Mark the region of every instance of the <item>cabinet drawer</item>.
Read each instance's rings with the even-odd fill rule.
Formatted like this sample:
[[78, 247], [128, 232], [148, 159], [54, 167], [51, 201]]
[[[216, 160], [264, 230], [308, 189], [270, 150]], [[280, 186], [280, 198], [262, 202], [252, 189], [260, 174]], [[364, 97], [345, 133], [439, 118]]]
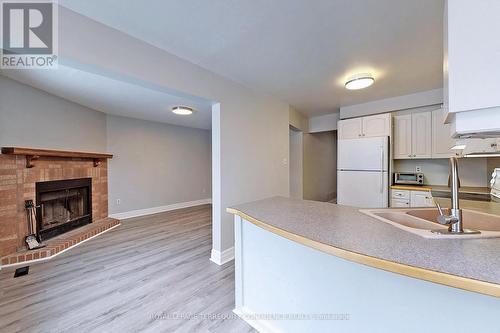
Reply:
[[391, 207], [400, 208], [405, 208], [410, 207], [410, 201], [406, 199], [397, 199], [393, 198], [392, 200], [391, 198]]
[[391, 193], [391, 197], [395, 199], [404, 199], [409, 200], [410, 198], [410, 191], [406, 190], [392, 190]]

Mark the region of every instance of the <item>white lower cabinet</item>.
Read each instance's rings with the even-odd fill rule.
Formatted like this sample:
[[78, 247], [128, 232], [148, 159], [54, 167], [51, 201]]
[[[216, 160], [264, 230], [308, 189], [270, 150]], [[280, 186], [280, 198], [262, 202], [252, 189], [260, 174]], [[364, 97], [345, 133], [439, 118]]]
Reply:
[[421, 191], [401, 190], [397, 190], [393, 189], [391, 192], [391, 207], [404, 208], [413, 207], [411, 208], [426, 207], [435, 207], [430, 191]]
[[400, 208], [406, 208], [410, 207], [410, 201], [406, 199], [396, 199], [392, 198], [391, 201], [391, 207]]
[[411, 207], [433, 207], [436, 205], [434, 205], [432, 197], [430, 191], [411, 191], [410, 197], [410, 201]]

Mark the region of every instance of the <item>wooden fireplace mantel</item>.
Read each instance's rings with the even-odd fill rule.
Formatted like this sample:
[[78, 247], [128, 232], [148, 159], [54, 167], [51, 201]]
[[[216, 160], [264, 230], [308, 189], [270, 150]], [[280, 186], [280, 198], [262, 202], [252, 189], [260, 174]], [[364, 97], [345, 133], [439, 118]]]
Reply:
[[1, 147], [1, 154], [14, 155], [26, 155], [26, 167], [29, 168], [35, 167], [33, 162], [43, 156], [50, 157], [75, 158], [92, 159], [94, 162], [94, 168], [100, 165], [104, 159], [109, 159], [113, 157], [113, 154], [103, 153], [71, 151], [54, 150], [44, 149], [30, 148], [18, 147]]

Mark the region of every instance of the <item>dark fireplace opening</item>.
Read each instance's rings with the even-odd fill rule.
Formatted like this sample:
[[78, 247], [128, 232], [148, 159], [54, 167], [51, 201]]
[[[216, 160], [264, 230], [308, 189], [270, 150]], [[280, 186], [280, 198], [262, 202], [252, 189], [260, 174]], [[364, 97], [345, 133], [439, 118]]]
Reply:
[[37, 233], [42, 240], [48, 239], [89, 223], [92, 221], [92, 187], [91, 178], [84, 178], [80, 179], [76, 179], [40, 182], [36, 183], [37, 226]]

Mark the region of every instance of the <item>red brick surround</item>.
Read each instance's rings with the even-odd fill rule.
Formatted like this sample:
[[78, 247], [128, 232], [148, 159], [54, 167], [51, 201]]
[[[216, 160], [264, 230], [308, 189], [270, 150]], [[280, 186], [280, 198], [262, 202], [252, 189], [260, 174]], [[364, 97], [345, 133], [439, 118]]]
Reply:
[[33, 168], [26, 168], [26, 159], [23, 155], [8, 155], [0, 154], [0, 257], [8, 255], [25, 249], [24, 239], [27, 234], [27, 225], [24, 201], [28, 199], [35, 199], [35, 182], [92, 177], [92, 214], [93, 222], [106, 218], [108, 214], [108, 195], [107, 160], [103, 160], [99, 166], [94, 167], [94, 161], [87, 159], [51, 157], [40, 157]]

